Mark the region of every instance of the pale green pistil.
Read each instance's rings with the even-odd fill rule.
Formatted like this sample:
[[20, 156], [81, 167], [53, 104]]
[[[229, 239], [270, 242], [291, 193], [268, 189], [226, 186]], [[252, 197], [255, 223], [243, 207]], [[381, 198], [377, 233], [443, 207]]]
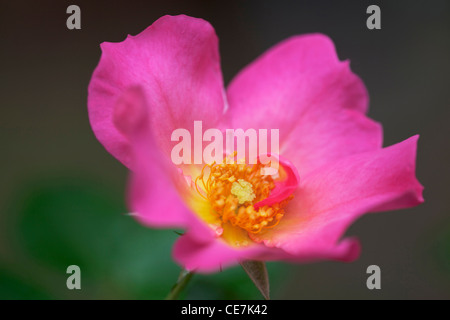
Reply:
[[234, 182], [231, 187], [231, 194], [232, 194], [238, 198], [239, 204], [242, 204], [246, 202], [250, 202], [254, 200], [256, 196], [253, 191], [253, 189], [252, 184], [248, 182], [243, 179], [238, 179], [237, 182]]

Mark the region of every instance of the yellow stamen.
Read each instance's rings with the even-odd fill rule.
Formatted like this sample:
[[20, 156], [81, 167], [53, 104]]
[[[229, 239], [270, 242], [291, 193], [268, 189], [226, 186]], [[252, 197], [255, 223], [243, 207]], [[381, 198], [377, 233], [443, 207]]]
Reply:
[[[245, 230], [250, 233], [258, 233], [265, 229], [273, 228], [277, 225], [284, 215], [284, 208], [293, 196], [271, 206], [265, 206], [255, 209], [254, 204], [268, 197], [275, 186], [275, 182], [271, 176], [264, 176], [260, 174], [263, 164], [256, 164], [251, 166], [244, 163], [236, 163], [225, 159], [222, 164], [217, 164], [205, 165], [202, 170], [200, 175], [195, 179], [195, 186], [199, 194], [209, 202], [211, 213], [218, 217], [223, 225], [228, 224]], [[200, 179], [205, 190], [200, 190], [197, 184]], [[205, 169], [209, 167], [209, 175], [205, 181]]]

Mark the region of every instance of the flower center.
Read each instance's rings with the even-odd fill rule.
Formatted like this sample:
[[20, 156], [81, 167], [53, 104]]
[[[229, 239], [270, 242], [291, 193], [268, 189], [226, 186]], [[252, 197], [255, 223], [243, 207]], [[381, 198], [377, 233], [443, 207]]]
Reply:
[[[280, 202], [269, 206], [265, 205], [255, 209], [254, 204], [268, 197], [270, 193], [275, 187], [275, 181], [270, 175], [261, 175], [263, 165], [259, 163], [258, 164], [250, 165], [239, 163], [228, 163], [224, 160], [222, 164], [205, 165], [202, 170], [200, 175], [195, 179], [195, 186], [199, 194], [210, 203], [211, 209], [211, 213], [217, 216], [221, 220], [222, 224], [229, 223], [233, 226], [241, 228], [253, 234], [261, 232], [264, 229], [272, 228], [276, 226], [284, 215], [284, 208], [293, 197], [293, 195]], [[209, 168], [209, 175], [205, 180], [205, 170]], [[199, 189], [200, 181], [203, 186], [204, 190]]]
[[232, 194], [238, 198], [238, 200], [239, 204], [243, 204], [246, 202], [251, 201], [256, 197], [253, 191], [252, 184], [242, 179], [238, 179], [238, 181], [233, 183], [231, 186], [231, 194]]

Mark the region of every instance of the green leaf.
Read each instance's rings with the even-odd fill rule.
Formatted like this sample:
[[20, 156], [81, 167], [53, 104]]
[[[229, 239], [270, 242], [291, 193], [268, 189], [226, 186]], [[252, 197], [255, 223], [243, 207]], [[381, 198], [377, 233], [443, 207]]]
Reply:
[[[171, 255], [171, 246], [178, 236], [168, 230], [157, 230], [144, 227], [131, 217], [123, 214], [126, 210], [121, 192], [112, 192], [108, 187], [83, 180], [62, 180], [57, 179], [41, 184], [34, 184], [19, 196], [16, 207], [18, 217], [14, 235], [24, 254], [31, 260], [30, 265], [36, 263], [54, 277], [56, 298], [64, 298], [59, 292], [65, 293], [71, 298], [78, 298], [81, 293], [85, 299], [159, 299], [164, 298], [177, 276], [180, 268], [173, 262]], [[81, 267], [82, 281], [82, 291], [69, 291], [66, 287], [66, 267], [73, 264]], [[38, 279], [45, 276], [33, 269], [26, 273]]]
[[33, 300], [50, 299], [51, 297], [41, 288], [35, 285], [31, 284], [17, 276], [5, 270], [0, 267], [0, 300], [32, 299]]
[[270, 300], [270, 286], [269, 281], [268, 274], [265, 263], [261, 261], [246, 260], [240, 263], [243, 268], [255, 285], [266, 300]]

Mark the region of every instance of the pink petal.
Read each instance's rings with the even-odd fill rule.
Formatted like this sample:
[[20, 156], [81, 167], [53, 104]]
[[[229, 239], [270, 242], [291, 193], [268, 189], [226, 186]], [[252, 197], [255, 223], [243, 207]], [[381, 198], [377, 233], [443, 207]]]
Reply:
[[303, 248], [301, 252], [294, 252], [293, 254], [289, 254], [284, 260], [287, 261], [299, 263], [304, 263], [317, 261], [324, 260], [332, 260], [344, 262], [351, 262], [355, 260], [359, 257], [361, 251], [361, 247], [358, 239], [354, 238], [346, 238], [332, 246], [325, 247], [315, 246], [311, 246], [307, 248]]
[[290, 262], [309, 262], [317, 260], [335, 260], [347, 262], [353, 261], [359, 256], [360, 250], [360, 246], [358, 240], [353, 238], [345, 239], [333, 247], [325, 248], [311, 248], [302, 252], [302, 254], [293, 255], [279, 248], [260, 245], [255, 245], [243, 248], [237, 248], [230, 246], [219, 238], [211, 238], [210, 241], [204, 241], [200, 242], [196, 240], [192, 232], [188, 232], [176, 241], [173, 251], [174, 260], [188, 270], [200, 273], [206, 273], [215, 272], [227, 267], [235, 265], [242, 261], [248, 260], [271, 261], [275, 261], [282, 260]]
[[217, 36], [209, 23], [203, 20], [180, 15], [181, 16], [165, 16], [159, 19], [148, 28], [136, 36], [130, 36], [121, 43], [102, 43], [102, 56], [89, 85], [88, 106], [91, 125], [97, 137], [107, 150], [128, 166], [128, 142], [113, 124], [112, 117], [113, 107], [118, 99], [127, 88], [141, 84], [146, 99], [149, 103], [148, 113], [155, 139], [166, 154], [170, 154], [171, 144], [170, 140], [172, 131], [177, 128], [192, 129], [194, 120], [202, 120], [205, 129], [215, 125], [224, 112], [224, 92], [219, 60]]
[[281, 248], [289, 253], [302, 259], [312, 252], [332, 250], [345, 231], [358, 217], [367, 212], [391, 210], [415, 206], [423, 202], [422, 192], [423, 188], [415, 177], [415, 167], [416, 147], [418, 136], [414, 136], [400, 143], [378, 151], [359, 154], [345, 158], [335, 163], [323, 167], [302, 178], [301, 185], [290, 204], [286, 209], [286, 214], [277, 227], [254, 236], [255, 240], [262, 241], [267, 245]]
[[175, 244], [173, 254], [174, 259], [186, 269], [192, 271], [205, 273], [218, 271], [222, 268], [228, 267], [236, 264], [243, 260], [252, 260], [267, 256], [276, 256], [278, 249], [268, 248], [262, 245], [257, 245], [241, 248], [231, 247], [219, 238], [211, 239], [212, 241], [200, 243], [193, 238], [193, 233], [189, 232], [179, 238]]
[[281, 202], [291, 196], [298, 187], [300, 180], [300, 178], [296, 169], [291, 163], [282, 157], [278, 156], [279, 165], [287, 176], [283, 179], [275, 182], [275, 187], [267, 198], [260, 201], [254, 204], [254, 208], [257, 209], [264, 206], [270, 206], [276, 203]]
[[334, 112], [324, 113], [320, 115], [311, 113], [304, 116], [302, 123], [292, 130], [290, 134], [284, 142], [284, 148], [280, 149], [283, 156], [291, 160], [298, 170], [301, 176], [305, 175], [312, 171], [325, 165], [330, 164], [342, 158], [359, 153], [377, 150], [381, 148], [382, 144], [382, 129], [381, 125], [362, 114], [353, 110], [342, 110]]
[[115, 105], [113, 115], [114, 123], [121, 133], [129, 142], [128, 154], [131, 156], [127, 160], [134, 169], [131, 174], [128, 193], [128, 202], [135, 218], [143, 224], [153, 227], [162, 227], [181, 228], [191, 230], [198, 241], [204, 238], [208, 239], [214, 234], [186, 205], [183, 199], [189, 191], [188, 185], [183, 174], [170, 161], [157, 146], [148, 122], [148, 104], [144, 95], [144, 90], [140, 87], [132, 87], [124, 92]]
[[229, 104], [228, 120], [232, 127], [245, 129], [252, 128], [280, 129], [280, 153], [291, 160], [297, 168], [301, 176], [316, 167], [351, 154], [378, 149], [382, 143], [382, 133], [381, 126], [364, 116], [368, 106], [368, 95], [363, 83], [349, 68], [349, 63], [339, 61], [332, 41], [324, 35], [314, 34], [294, 37], [284, 41], [268, 51], [242, 71], [231, 83], [227, 91]]

